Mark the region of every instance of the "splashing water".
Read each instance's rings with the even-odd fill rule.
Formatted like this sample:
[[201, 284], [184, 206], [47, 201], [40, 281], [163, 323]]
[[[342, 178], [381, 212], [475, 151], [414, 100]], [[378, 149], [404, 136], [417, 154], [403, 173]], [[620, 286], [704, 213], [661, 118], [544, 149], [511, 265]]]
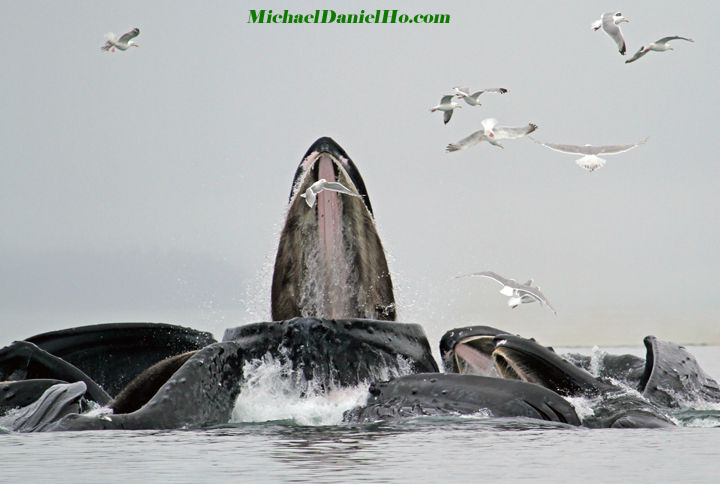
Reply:
[[599, 348], [598, 346], [594, 346], [591, 351], [591, 357], [589, 370], [591, 374], [596, 377], [599, 377], [604, 365], [603, 360], [607, 353]]
[[[311, 426], [336, 425], [342, 423], [344, 413], [348, 410], [362, 405], [367, 401], [369, 382], [363, 382], [355, 386], [345, 387], [332, 383], [328, 386], [322, 385], [323, 378], [306, 379], [301, 372], [292, 370], [289, 363], [278, 361], [269, 355], [260, 359], [246, 362], [243, 373], [249, 376], [242, 385], [232, 413], [231, 423], [250, 422], [289, 421], [295, 424]], [[398, 370], [387, 368], [378, 370], [375, 380], [386, 380], [412, 371], [411, 365], [402, 358], [398, 358]]]
[[575, 397], [564, 397], [575, 409], [576, 412], [581, 421], [585, 420], [589, 417], [593, 417], [595, 414], [593, 407], [595, 400], [584, 396], [577, 396]]

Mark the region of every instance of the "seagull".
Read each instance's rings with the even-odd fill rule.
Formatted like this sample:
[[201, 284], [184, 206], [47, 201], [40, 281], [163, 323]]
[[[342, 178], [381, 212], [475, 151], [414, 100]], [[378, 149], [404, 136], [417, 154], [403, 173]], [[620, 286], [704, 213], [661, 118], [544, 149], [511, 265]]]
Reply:
[[453, 144], [449, 144], [446, 149], [449, 152], [458, 151], [479, 143], [483, 141], [487, 141], [491, 144], [500, 148], [504, 148], [497, 140], [520, 138], [529, 134], [536, 130], [538, 126], [530, 122], [527, 126], [515, 127], [497, 126], [498, 120], [493, 118], [489, 118], [482, 121], [483, 129], [475, 132]]
[[320, 179], [311, 185], [300, 197], [305, 198], [307, 205], [311, 208], [315, 206], [317, 194], [325, 190], [337, 192], [356, 197], [362, 197], [362, 195], [356, 193], [347, 188], [339, 182], [329, 182], [325, 179]]
[[596, 21], [592, 24], [592, 28], [595, 32], [601, 28], [614, 40], [617, 45], [621, 55], [625, 55], [626, 51], [626, 46], [619, 24], [623, 22], [628, 22], [630, 21], [619, 12], [611, 13], [602, 13], [600, 20]]
[[533, 286], [533, 280], [531, 279], [521, 284], [514, 280], [505, 278], [494, 272], [487, 271], [456, 276], [456, 278], [467, 277], [483, 277], [491, 279], [503, 286], [499, 293], [509, 297], [508, 306], [514, 309], [523, 304], [537, 301], [557, 315], [557, 313], [540, 290], [539, 287]]
[[597, 156], [598, 154], [611, 155], [625, 152], [635, 148], [647, 142], [648, 138], [645, 138], [636, 144], [620, 145], [592, 146], [588, 144], [584, 145], [570, 145], [546, 143], [532, 139], [537, 143], [557, 152], [572, 154], [580, 154], [585, 155], [576, 160], [576, 164], [581, 167], [590, 172], [603, 167], [607, 161]]
[[655, 42], [651, 43], [646, 46], [642, 46], [631, 58], [625, 61], [625, 63], [629, 63], [633, 62], [637, 60], [649, 52], [652, 51], [662, 52], [670, 50], [674, 50], [669, 44], [670, 41], [677, 40], [684, 40], [690, 42], [695, 42], [692, 39], [679, 36], [670, 36], [659, 39]]
[[131, 47], [139, 47], [139, 44], [135, 43], [132, 39], [136, 37], [140, 34], [140, 30], [137, 28], [134, 29], [122, 35], [119, 39], [112, 33], [106, 34], [106, 43], [101, 48], [101, 50], [114, 52], [116, 48], [122, 51], [124, 51]]
[[431, 112], [440, 111], [444, 111], [444, 124], [447, 124], [450, 120], [454, 111], [452, 110], [463, 107], [453, 100], [454, 95], [444, 95], [441, 99], [439, 104], [430, 109]]
[[481, 90], [471, 94], [470, 93], [470, 88], [454, 87], [453, 90], [458, 98], [463, 98], [468, 105], [474, 106], [478, 106], [482, 105], [478, 102], [478, 97], [484, 93], [497, 93], [504, 94], [508, 92], [508, 90], [504, 88], [492, 88]]

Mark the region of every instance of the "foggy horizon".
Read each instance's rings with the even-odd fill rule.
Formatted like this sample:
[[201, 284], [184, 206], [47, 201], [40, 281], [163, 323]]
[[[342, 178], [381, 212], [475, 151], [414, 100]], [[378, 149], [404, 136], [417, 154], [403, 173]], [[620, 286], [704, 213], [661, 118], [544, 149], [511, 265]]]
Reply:
[[[0, 168], [0, 323], [6, 343], [42, 332], [113, 321], [153, 321], [186, 325], [221, 336], [225, 328], [269, 319], [272, 266], [295, 168], [310, 145], [321, 136], [331, 136], [355, 162], [367, 186], [395, 288], [399, 321], [422, 324], [435, 351], [441, 334], [452, 328], [485, 323], [553, 345], [640, 345], [647, 334], [683, 343], [720, 344], [720, 304], [710, 284], [720, 268], [712, 250], [720, 245], [717, 140], [713, 131], [719, 96], [715, 83], [720, 69], [709, 18], [720, 9], [709, 1], [671, 12], [644, 0], [621, 8], [632, 21], [622, 26], [629, 52], [623, 58], [606, 34], [589, 29], [601, 12], [617, 8], [604, 2], [554, 2], [552, 28], [536, 20], [550, 8], [548, 4], [470, 5], [459, 2], [400, 2], [395, 8], [408, 13], [450, 14], [449, 25], [247, 25], [249, 1], [208, 4], [128, 1], [121, 4], [32, 2], [8, 4], [0, 51], [9, 68], [0, 73]], [[578, 157], [550, 151], [526, 139], [504, 141], [502, 150], [484, 143], [456, 153], [445, 153], [445, 146], [472, 133], [490, 116], [509, 126], [537, 123], [536, 139], [553, 143], [628, 144], [649, 137], [647, 144], [608, 159], [605, 168], [589, 174], [574, 164]], [[557, 310], [557, 317], [536, 303], [509, 310], [497, 284], [483, 279], [453, 279], [457, 274], [490, 270], [521, 281], [533, 278]], [[482, 95], [480, 107], [463, 106], [445, 127], [441, 114], [427, 111], [456, 85], [508, 88], [507, 95]], [[651, 53], [631, 65], [623, 62], [644, 43], [676, 33], [696, 39], [665, 53]], [[112, 53], [100, 52], [105, 31], [120, 33], [139, 26], [138, 49]], [[272, 10], [312, 11], [329, 5], [278, 1]], [[361, 8], [375, 11], [377, 2], [365, 2]], [[47, 37], [63, 40], [48, 46]], [[355, 3], [341, 10], [361, 10]]]

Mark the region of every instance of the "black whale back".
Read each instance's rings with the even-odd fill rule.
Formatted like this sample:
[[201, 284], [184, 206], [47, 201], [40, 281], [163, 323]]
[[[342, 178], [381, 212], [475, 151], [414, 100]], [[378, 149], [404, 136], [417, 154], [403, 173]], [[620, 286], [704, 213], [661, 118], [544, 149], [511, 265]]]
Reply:
[[64, 360], [82, 370], [112, 396], [116, 395], [134, 378], [145, 369], [168, 357], [202, 348], [216, 341], [210, 333], [174, 325], [158, 323], [109, 323], [78, 327], [36, 335], [25, 340]]

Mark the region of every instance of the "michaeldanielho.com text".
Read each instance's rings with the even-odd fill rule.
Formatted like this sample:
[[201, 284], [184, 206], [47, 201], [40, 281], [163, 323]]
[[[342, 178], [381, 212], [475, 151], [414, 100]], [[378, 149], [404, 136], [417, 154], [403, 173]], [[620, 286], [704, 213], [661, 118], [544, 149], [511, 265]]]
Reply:
[[316, 10], [314, 14], [293, 14], [286, 10], [281, 13], [275, 13], [271, 10], [250, 10], [248, 23], [280, 23], [284, 24], [293, 23], [390, 23], [407, 23], [430, 24], [434, 23], [449, 24], [450, 16], [446, 14], [418, 14], [413, 16], [399, 13], [398, 10], [377, 10], [372, 13], [367, 13], [363, 10], [358, 14], [339, 14], [332, 10]]

